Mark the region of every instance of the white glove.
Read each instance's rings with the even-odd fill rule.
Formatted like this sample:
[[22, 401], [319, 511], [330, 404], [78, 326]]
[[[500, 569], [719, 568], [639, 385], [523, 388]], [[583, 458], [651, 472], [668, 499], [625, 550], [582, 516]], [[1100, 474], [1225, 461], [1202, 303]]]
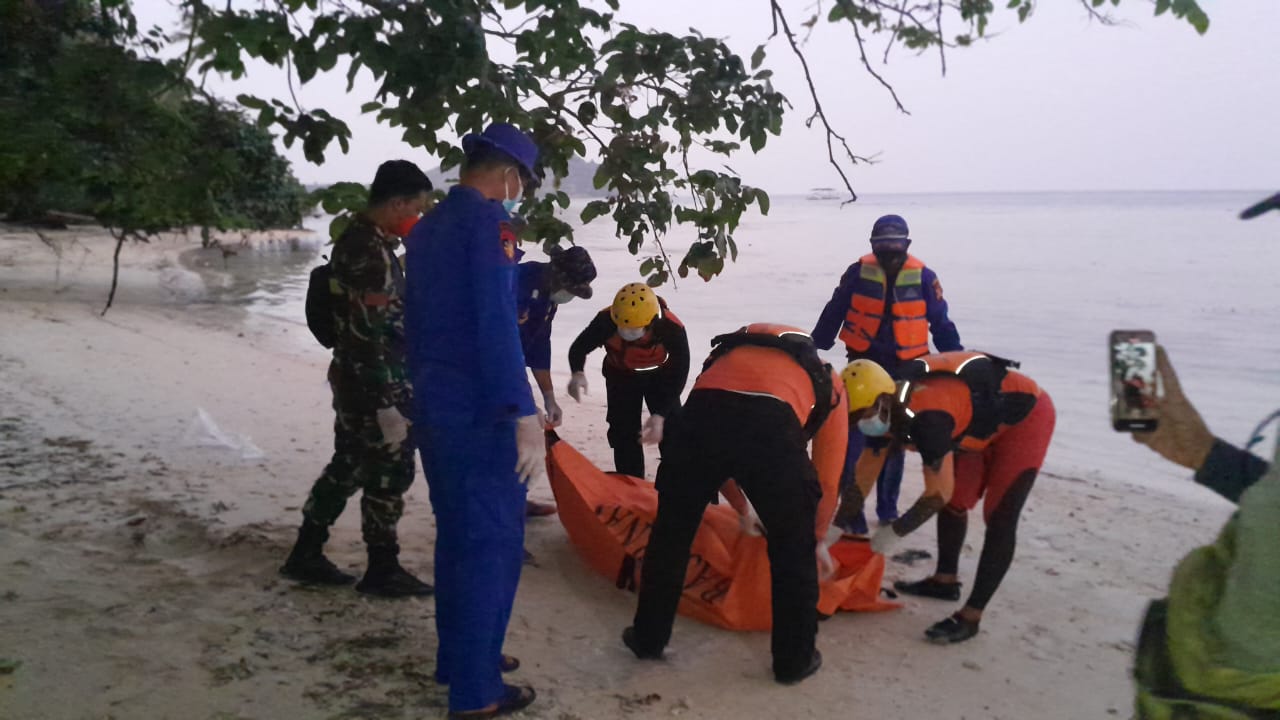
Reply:
[[546, 445], [543, 417], [539, 413], [518, 418], [516, 425], [517, 462], [515, 469], [522, 484], [528, 484], [529, 479], [545, 477], [545, 467]]
[[843, 530], [833, 522], [829, 526], [824, 536], [822, 544], [829, 548], [832, 546], [842, 538], [844, 534]]
[[752, 509], [745, 514], [738, 515], [740, 530], [743, 534], [757, 537], [765, 535], [765, 530], [760, 519]]
[[641, 434], [641, 440], [642, 444], [651, 445], [657, 445], [663, 440], [664, 421], [664, 417], [660, 415], [650, 415], [644, 424]]
[[824, 543], [818, 543], [816, 550], [816, 559], [818, 571], [818, 577], [819, 581], [826, 581], [833, 577], [836, 571], [836, 564], [829, 551], [828, 546]]
[[376, 410], [376, 421], [382, 434], [383, 444], [394, 450], [408, 437], [409, 421], [394, 407], [389, 407]]
[[563, 413], [555, 398], [554, 390], [543, 393], [545, 412], [545, 420], [553, 428], [561, 425], [563, 418]]
[[870, 546], [873, 552], [883, 555], [887, 555], [900, 540], [902, 538], [893, 530], [892, 525], [881, 525], [871, 537]]
[[568, 385], [567, 392], [576, 402], [581, 402], [581, 396], [588, 394], [588, 381], [584, 372], [574, 372]]

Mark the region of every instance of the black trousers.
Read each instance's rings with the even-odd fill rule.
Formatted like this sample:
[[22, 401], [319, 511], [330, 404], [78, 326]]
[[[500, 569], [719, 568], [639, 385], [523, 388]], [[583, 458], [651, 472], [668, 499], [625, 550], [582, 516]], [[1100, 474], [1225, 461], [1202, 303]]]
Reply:
[[614, 451], [615, 471], [642, 479], [645, 474], [645, 461], [639, 437], [642, 427], [642, 404], [648, 406], [650, 414], [661, 408], [668, 380], [661, 370], [646, 372], [627, 372], [605, 369], [605, 378], [607, 401], [607, 439]]
[[793, 677], [807, 667], [813, 655], [817, 630], [818, 584], [816, 562], [815, 514], [822, 491], [807, 451], [802, 429], [792, 409], [780, 400], [716, 390], [695, 390], [682, 410], [667, 421], [656, 485], [660, 504], [642, 564], [638, 606], [634, 622], [637, 644], [645, 651], [661, 651], [669, 640], [689, 561], [690, 548], [705, 508], [728, 478], [735, 479], [756, 509], [766, 530], [772, 593], [772, 649], [774, 674]]

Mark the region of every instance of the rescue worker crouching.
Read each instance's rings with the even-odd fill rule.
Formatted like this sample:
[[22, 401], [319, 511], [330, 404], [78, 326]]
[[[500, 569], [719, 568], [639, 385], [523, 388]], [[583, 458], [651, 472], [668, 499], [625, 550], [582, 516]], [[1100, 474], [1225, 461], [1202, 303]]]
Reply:
[[[754, 505], [765, 531], [771, 574], [773, 670], [777, 681], [788, 685], [803, 680], [821, 668], [822, 656], [815, 646], [818, 619], [819, 565], [826, 576], [834, 570], [824, 539], [836, 508], [838, 483], [844, 459], [848, 417], [844, 411], [843, 386], [830, 366], [822, 363], [809, 336], [796, 328], [758, 323], [718, 338], [683, 408], [673, 415], [668, 427], [661, 422], [647, 428], [645, 442], [661, 442], [662, 458], [655, 483], [659, 498], [658, 510], [642, 564], [638, 603], [633, 625], [623, 632], [623, 641], [639, 659], [660, 659], [669, 640], [688, 565], [690, 547], [706, 506], [731, 478]], [[807, 451], [810, 438], [813, 442], [812, 461]]]
[[[525, 361], [542, 395], [545, 419], [551, 427], [559, 427], [563, 421], [563, 412], [557, 401], [550, 371], [552, 353], [551, 336], [555, 316], [559, 307], [575, 298], [590, 299], [593, 293], [591, 283], [598, 273], [588, 251], [579, 245], [565, 249], [557, 247], [550, 249], [550, 262], [522, 261], [517, 267], [516, 291], [517, 319]], [[525, 513], [532, 518], [551, 515], [557, 511], [555, 505], [527, 500]], [[518, 235], [525, 225], [523, 218], [513, 218], [513, 229]], [[523, 251], [517, 250], [517, 258], [523, 258]]]
[[[1053, 401], [1032, 379], [1010, 368], [1014, 364], [980, 353], [963, 351], [924, 356], [902, 371], [907, 379], [898, 384], [876, 363], [861, 358], [848, 365], [843, 372], [851, 419], [865, 436], [890, 438], [921, 454], [925, 491], [913, 506], [893, 523], [879, 528], [870, 541], [874, 551], [887, 554], [896, 542], [936, 514], [938, 560], [935, 574], [916, 582], [895, 582], [895, 589], [908, 594], [946, 600], [959, 600], [958, 561], [967, 530], [967, 513], [983, 498], [986, 533], [973, 588], [965, 605], [957, 613], [927, 629], [926, 638], [939, 643], [959, 643], [976, 635], [985, 607], [998, 588], [1014, 557], [1018, 519], [1046, 454], [1056, 422]], [[856, 460], [855, 483], [843, 491], [836, 523], [857, 516], [885, 461], [886, 450], [867, 447]]]
[[607, 397], [608, 441], [614, 452], [615, 471], [635, 477], [645, 477], [645, 461], [640, 441], [642, 408], [647, 404], [651, 416], [666, 417], [678, 406], [688, 377], [690, 356], [687, 333], [679, 319], [650, 287], [642, 283], [630, 283], [619, 290], [611, 306], [600, 311], [574, 341], [569, 352], [569, 363], [572, 375], [567, 392], [577, 402], [590, 389], [584, 370], [587, 356], [595, 349], [605, 347], [605, 357], [602, 365]]

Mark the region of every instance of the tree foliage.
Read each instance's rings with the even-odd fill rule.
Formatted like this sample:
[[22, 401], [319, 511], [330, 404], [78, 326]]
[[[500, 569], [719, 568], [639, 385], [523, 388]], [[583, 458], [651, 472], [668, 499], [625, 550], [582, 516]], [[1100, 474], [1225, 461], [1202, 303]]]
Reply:
[[156, 59], [170, 41], [160, 30], [140, 31], [126, 1], [107, 0], [97, 3], [69, 0], [60, 3], [0, 2], [0, 128], [0, 212], [16, 220], [39, 219], [51, 210], [90, 215], [117, 237], [116, 259], [126, 239], [143, 241], [157, 231], [193, 227], [220, 230], [296, 226], [300, 221], [305, 196], [267, 129], [249, 123], [240, 111], [199, 93], [188, 80], [182, 63]]
[[[714, 277], [737, 254], [733, 233], [751, 205], [767, 214], [770, 199], [764, 190], [746, 184], [724, 162], [741, 150], [759, 151], [781, 131], [790, 103], [771, 83], [768, 40], [745, 60], [721, 40], [693, 29], [675, 32], [645, 29], [617, 20], [618, 0], [277, 0], [240, 7], [201, 0], [181, 0], [196, 40], [197, 71], [244, 76], [252, 59], [289, 70], [291, 82], [306, 84], [325, 71], [345, 72], [350, 92], [363, 72], [377, 81], [372, 96], [343, 99], [402, 132], [403, 141], [441, 158], [446, 169], [461, 162], [458, 138], [493, 121], [510, 121], [532, 132], [542, 149], [549, 176], [564, 176], [570, 156], [600, 157], [596, 185], [609, 191], [609, 198], [589, 202], [579, 213], [584, 223], [608, 216], [632, 253], [648, 253], [641, 269], [651, 284], [662, 284], [672, 271]], [[867, 56], [871, 37], [914, 51], [945, 50], [973, 44], [999, 13], [1015, 13], [1020, 22], [1031, 16], [1035, 0], [1007, 0], [1000, 9], [990, 0], [835, 0], [798, 25], [809, 28], [826, 21], [849, 29], [866, 70], [876, 73]], [[299, 143], [308, 159], [319, 164], [334, 147], [347, 151], [351, 130], [325, 108], [304, 108], [284, 92], [276, 97], [239, 96], [242, 105], [257, 112], [259, 125], [279, 127], [287, 144]], [[572, 237], [572, 228], [561, 219], [570, 199], [551, 182], [523, 207], [541, 238], [552, 244]], [[831, 160], [837, 167], [862, 161], [827, 123], [811, 83], [814, 115], [827, 128]], [[676, 223], [693, 226], [697, 238], [676, 264], [664, 253], [660, 240]], [[1208, 21], [1194, 0], [1157, 0], [1156, 13], [1171, 12], [1204, 31]], [[778, 0], [769, 2], [776, 37], [781, 26], [790, 49], [804, 61], [801, 47]], [[1101, 10], [1119, 0], [1081, 0], [1085, 12], [1104, 20]], [[734, 3], [734, 10], [760, 13], [762, 5]]]

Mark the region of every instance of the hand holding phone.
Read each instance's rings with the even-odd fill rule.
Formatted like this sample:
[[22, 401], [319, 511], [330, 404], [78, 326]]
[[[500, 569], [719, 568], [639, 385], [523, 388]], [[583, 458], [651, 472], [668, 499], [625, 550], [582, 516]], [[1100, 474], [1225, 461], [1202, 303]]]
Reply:
[[1145, 445], [1170, 461], [1192, 470], [1199, 470], [1207, 459], [1216, 441], [1200, 414], [1183, 393], [1176, 373], [1163, 347], [1156, 346], [1156, 370], [1163, 396], [1156, 401], [1160, 414], [1159, 427], [1151, 431], [1134, 432], [1132, 436], [1136, 442]]
[[1158, 378], [1156, 356], [1156, 342], [1154, 332], [1147, 330], [1113, 330], [1109, 337], [1111, 405], [1112, 424], [1116, 431], [1152, 432], [1158, 427], [1159, 413], [1157, 402], [1157, 390]]

